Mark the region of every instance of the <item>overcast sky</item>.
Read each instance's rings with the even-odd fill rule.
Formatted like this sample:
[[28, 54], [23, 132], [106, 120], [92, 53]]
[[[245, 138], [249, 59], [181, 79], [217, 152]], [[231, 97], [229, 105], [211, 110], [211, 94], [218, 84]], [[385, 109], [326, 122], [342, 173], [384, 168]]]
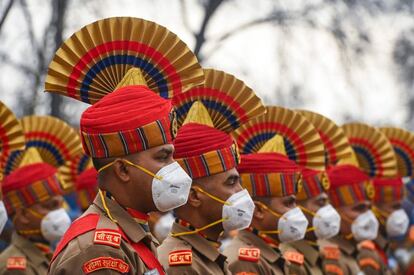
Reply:
[[[305, 100], [301, 106], [294, 106], [319, 112], [341, 123], [344, 121], [344, 113], [368, 123], [402, 125], [406, 117], [403, 89], [396, 78], [391, 57], [392, 46], [398, 32], [413, 22], [408, 16], [380, 16], [366, 22], [373, 39], [369, 51], [358, 65], [352, 64], [350, 73], [346, 74], [341, 61], [341, 55], [333, 38], [324, 31], [302, 26], [295, 26], [288, 36], [281, 28], [271, 25], [263, 25], [241, 32], [230, 39], [206, 59], [204, 66], [224, 70], [237, 76], [242, 79], [270, 104], [283, 104], [276, 100], [274, 93], [278, 86], [289, 97], [288, 91], [292, 84], [300, 84], [302, 88], [301, 92]], [[116, 1], [104, 0], [81, 1], [74, 0], [66, 19], [66, 38], [84, 25], [104, 17], [119, 16], [129, 16], [140, 17], [154, 21], [165, 26], [177, 34], [193, 49], [194, 39], [183, 24], [179, 1], [148, 0], [134, 1], [120, 0]], [[272, 1], [265, 0], [233, 1], [222, 6], [213, 19], [207, 32], [209, 38], [213, 38], [251, 19], [265, 15], [271, 7]], [[0, 52], [6, 52], [17, 62], [30, 62], [25, 53], [28, 44], [20, 38], [24, 32], [23, 15], [19, 9], [12, 9], [0, 36]], [[25, 81], [24, 76], [8, 66], [0, 64], [0, 99], [15, 110], [19, 108], [15, 94], [16, 87]], [[50, 11], [43, 0], [28, 0], [31, 10], [37, 15], [32, 19], [38, 36], [47, 22]], [[198, 28], [202, 17], [202, 12], [197, 0], [188, 0], [189, 24], [194, 29]], [[322, 9], [318, 19], [322, 22], [333, 16]], [[303, 5], [306, 1], [287, 1], [291, 4], [288, 8]], [[215, 44], [211, 43], [204, 49], [209, 53]], [[38, 113], [45, 111], [40, 107]], [[83, 105], [72, 101], [79, 106]]]

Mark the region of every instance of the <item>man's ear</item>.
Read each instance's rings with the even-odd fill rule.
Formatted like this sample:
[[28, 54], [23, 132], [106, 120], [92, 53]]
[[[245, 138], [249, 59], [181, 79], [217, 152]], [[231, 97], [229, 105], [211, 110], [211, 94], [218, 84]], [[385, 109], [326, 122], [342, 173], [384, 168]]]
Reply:
[[254, 219], [259, 220], [263, 220], [265, 215], [264, 210], [265, 212], [265, 210], [261, 204], [255, 201], [255, 205], [254, 216], [253, 214]]
[[28, 209], [22, 208], [18, 208], [15, 210], [15, 214], [13, 218], [14, 221], [18, 221], [20, 224], [24, 224], [26, 225], [30, 223], [31, 221], [29, 216], [27, 215], [30, 215], [29, 211], [26, 210]]
[[131, 178], [130, 175], [130, 171], [131, 167], [130, 167], [121, 159], [116, 159], [113, 164], [113, 170], [116, 177], [122, 182], [129, 182]]
[[188, 199], [187, 204], [191, 205], [191, 206], [196, 208], [200, 207], [202, 203], [199, 197], [199, 193], [193, 188], [191, 188], [190, 191]]

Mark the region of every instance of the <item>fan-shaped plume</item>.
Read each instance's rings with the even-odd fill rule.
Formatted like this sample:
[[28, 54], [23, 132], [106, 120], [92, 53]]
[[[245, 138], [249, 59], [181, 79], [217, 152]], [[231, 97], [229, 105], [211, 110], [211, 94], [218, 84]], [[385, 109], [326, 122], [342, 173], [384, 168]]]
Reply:
[[63, 166], [59, 167], [58, 172], [61, 177], [66, 183], [70, 183], [71, 186], [74, 186], [77, 178], [82, 172], [89, 168], [93, 167], [92, 163], [91, 158], [84, 153], [78, 154], [75, 158], [70, 161], [67, 161]]
[[267, 107], [267, 114], [253, 119], [247, 123], [242, 125], [234, 134], [240, 149], [241, 153], [246, 154], [259, 152], [268, 140], [273, 138], [276, 134], [283, 137], [287, 156], [300, 165], [305, 167], [317, 170], [323, 170], [325, 167], [325, 156], [324, 147], [317, 131], [309, 121], [299, 113], [292, 110], [280, 107]]
[[130, 68], [139, 68], [143, 75], [147, 86], [164, 98], [170, 98], [195, 86], [203, 84], [204, 76], [197, 59], [184, 42], [167, 29], [153, 22], [137, 18], [127, 17], [115, 17], [97, 21], [86, 26], [75, 33], [59, 48], [50, 64], [45, 83], [45, 91], [57, 93], [77, 99], [87, 103], [93, 104], [107, 94], [115, 90]]
[[370, 177], [393, 177], [398, 174], [397, 165], [397, 161], [391, 144], [383, 133], [374, 127], [361, 123], [349, 123], [342, 126], [347, 137], [356, 154], [360, 168], [364, 170]]
[[22, 127], [18, 120], [13, 113], [4, 103], [0, 101], [0, 167], [2, 171], [4, 163], [12, 152], [18, 150], [23, 150], [25, 147], [25, 139]]
[[193, 88], [187, 92], [178, 95], [173, 98], [173, 103], [176, 109], [178, 125], [182, 124], [194, 102], [199, 101], [205, 106], [213, 123], [215, 128], [224, 131], [228, 133], [236, 129], [251, 118], [262, 114], [266, 111], [259, 97], [242, 81], [230, 74], [221, 71], [210, 69], [204, 69], [205, 83], [203, 86]]
[[[82, 152], [81, 142], [78, 134], [74, 129], [62, 120], [48, 116], [27, 116], [20, 120], [25, 135], [26, 143], [26, 148], [36, 148], [44, 162], [56, 167], [59, 167], [65, 164], [65, 162], [69, 161]], [[8, 174], [16, 168], [18, 167], [22, 159], [24, 151], [14, 151], [9, 157], [6, 162], [5, 169], [5, 173]]]
[[313, 112], [305, 110], [298, 110], [299, 113], [306, 117], [307, 120], [312, 123], [317, 130], [325, 147], [326, 159], [326, 165], [331, 166], [336, 165], [339, 161], [348, 159], [352, 157], [352, 149], [344, 132], [343, 129], [336, 124], [328, 118], [320, 114]]
[[399, 175], [403, 177], [407, 176], [412, 177], [414, 176], [414, 134], [410, 132], [403, 129], [392, 127], [386, 127], [382, 128], [379, 128], [382, 133], [384, 133], [392, 145], [396, 156], [397, 160]]

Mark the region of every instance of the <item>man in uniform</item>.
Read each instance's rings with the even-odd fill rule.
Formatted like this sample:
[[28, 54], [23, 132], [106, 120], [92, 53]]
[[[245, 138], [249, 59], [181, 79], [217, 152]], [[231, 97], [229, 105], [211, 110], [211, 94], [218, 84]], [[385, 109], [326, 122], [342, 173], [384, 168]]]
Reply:
[[328, 169], [328, 174], [331, 185], [328, 193], [332, 204], [337, 210], [341, 217], [340, 234], [330, 240], [341, 249], [341, 256], [340, 261], [346, 268], [345, 272], [349, 274], [358, 274], [360, 270], [359, 264], [369, 264], [372, 260], [365, 260], [365, 255], [359, 255], [357, 246], [357, 242], [376, 238], [378, 231], [378, 222], [371, 210], [372, 186], [367, 175], [354, 165], [350, 164], [340, 164]]
[[12, 236], [12, 240], [10, 245], [0, 256], [0, 274], [46, 274], [52, 254], [50, 246], [60, 238], [70, 225], [70, 218], [66, 212], [62, 207], [63, 202], [64, 186], [57, 177], [57, 169], [43, 162], [38, 152], [34, 148], [30, 148], [25, 152], [19, 168], [14, 171], [6, 177], [3, 182], [4, 201], [9, 215], [13, 221], [15, 231]]
[[89, 206], [93, 203], [93, 201], [97, 194], [98, 190], [98, 184], [97, 180], [98, 174], [94, 167], [90, 167], [84, 171], [76, 178], [75, 187], [77, 204], [78, 204], [82, 212], [86, 211]]
[[[93, 203], [84, 214], [73, 223], [57, 247], [48, 274], [95, 274], [99, 273], [146, 274], [164, 274], [164, 270], [156, 258], [156, 241], [148, 230], [148, 213], [154, 211], [168, 211], [185, 203], [191, 186], [191, 179], [173, 158], [174, 146], [171, 144], [174, 132], [172, 127], [172, 103], [159, 95], [167, 97], [174, 93], [179, 94], [185, 86], [190, 87], [202, 81], [203, 73], [194, 56], [182, 41], [166, 29], [152, 22], [135, 18], [121, 17], [100, 20], [85, 27], [68, 39], [58, 51], [49, 68], [49, 73], [46, 79], [46, 90], [65, 94], [89, 102], [96, 102], [82, 114], [80, 125], [84, 150], [92, 159], [95, 168], [99, 174], [98, 178], [99, 192]], [[78, 64], [75, 68], [70, 66], [62, 69], [61, 58], [74, 58], [68, 64]], [[85, 39], [84, 44], [90, 48], [83, 48], [75, 55], [65, 51], [78, 51], [79, 39]], [[84, 78], [82, 83], [72, 86], [74, 77]], [[123, 35], [122, 29], [127, 30], [128, 38]], [[153, 39], [154, 35], [166, 40]], [[89, 40], [88, 35], [92, 35], [94, 39]], [[176, 56], [178, 50], [181, 57]]]
[[[241, 127], [235, 134], [242, 153], [242, 161], [238, 169], [241, 171], [242, 185], [248, 189], [255, 200], [256, 205], [254, 219], [250, 229], [242, 231], [225, 251], [230, 261], [230, 269], [235, 273], [251, 272], [257, 274], [270, 274], [284, 272], [290, 274], [306, 274], [303, 253], [290, 250], [283, 253], [283, 259], [279, 258], [281, 253], [279, 249], [286, 243], [297, 241], [304, 237], [308, 223], [307, 219], [296, 205], [295, 196], [301, 183], [298, 179], [301, 174], [301, 168], [297, 164], [323, 167], [324, 161], [324, 147], [315, 128], [309, 124], [303, 116], [292, 110], [279, 107], [267, 107], [267, 113]], [[242, 254], [252, 251], [256, 252], [256, 261], [251, 261]], [[288, 264], [283, 264], [284, 260]]]
[[181, 165], [189, 174], [193, 180], [193, 184], [187, 204], [175, 210], [177, 219], [172, 227], [171, 235], [167, 237], [158, 249], [159, 257], [168, 274], [228, 274], [226, 257], [219, 252], [219, 245], [218, 241], [224, 230], [228, 231], [242, 229], [248, 227], [251, 221], [254, 205], [247, 191], [242, 189], [236, 167], [239, 159], [237, 146], [229, 133], [243, 123], [255, 116], [264, 113], [264, 107], [251, 89], [235, 77], [223, 72], [209, 69], [205, 70], [206, 82], [203, 87], [196, 88], [174, 99], [179, 121], [184, 121], [174, 141], [175, 151], [174, 156]]

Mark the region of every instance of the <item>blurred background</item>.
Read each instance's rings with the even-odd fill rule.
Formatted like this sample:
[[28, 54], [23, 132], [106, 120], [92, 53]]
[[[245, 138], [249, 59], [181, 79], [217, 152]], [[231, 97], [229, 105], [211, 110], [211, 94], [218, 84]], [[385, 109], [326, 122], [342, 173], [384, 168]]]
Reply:
[[49, 63], [60, 44], [74, 32], [87, 24], [102, 18], [116, 16], [132, 16], [151, 20], [165, 26], [182, 38], [196, 54], [204, 67], [213, 67], [233, 74], [242, 79], [260, 95], [266, 104], [274, 104], [294, 108], [304, 108], [324, 114], [341, 124], [348, 121], [358, 120], [376, 125], [393, 125], [414, 130], [414, 0], [292, 0], [288, 1], [266, 0], [64, 0], [0, 0], [0, 98], [19, 116], [30, 114], [49, 114], [60, 117], [77, 127], [80, 115], [87, 105], [71, 99], [44, 93], [44, 77]]

